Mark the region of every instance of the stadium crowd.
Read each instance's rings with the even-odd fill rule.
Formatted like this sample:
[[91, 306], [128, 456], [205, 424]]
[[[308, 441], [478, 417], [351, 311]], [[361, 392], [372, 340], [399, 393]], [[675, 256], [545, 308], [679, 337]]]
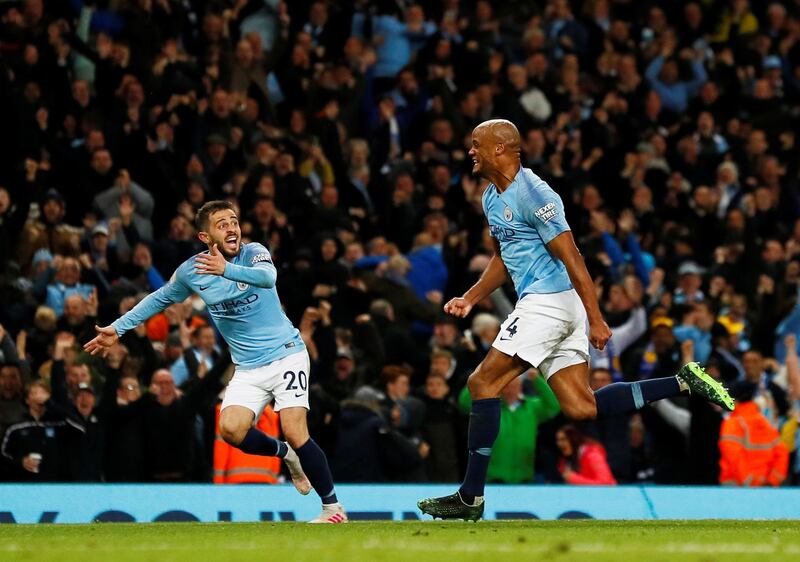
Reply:
[[[299, 329], [312, 357], [310, 431], [328, 454], [337, 481], [458, 481], [464, 466], [468, 375], [484, 356], [516, 298], [510, 285], [483, 301], [464, 322], [441, 314], [442, 303], [471, 286], [487, 264], [493, 246], [481, 211], [482, 182], [468, 173], [471, 128], [490, 117], [514, 121], [523, 135], [522, 162], [557, 189], [615, 335], [605, 352], [592, 351], [591, 386], [672, 375], [683, 362], [697, 360], [732, 389], [740, 404], [732, 415], [691, 397], [655, 404], [634, 415], [569, 426], [544, 380], [533, 370], [504, 389], [501, 430], [488, 475], [492, 482], [626, 483], [631, 482], [773, 485], [797, 482], [800, 302], [800, 187], [798, 183], [798, 119], [800, 112], [800, 1], [705, 0], [664, 3], [627, 0], [434, 0], [417, 3], [400, 0], [14, 0], [0, 3], [0, 374], [0, 481], [276, 481], [280, 462], [247, 460], [215, 437], [216, 404], [233, 367], [199, 298], [168, 309], [124, 337], [108, 358], [90, 357], [80, 350], [98, 325], [106, 325], [168, 279], [181, 262], [202, 249], [193, 227], [194, 212], [208, 199], [228, 199], [238, 207], [244, 239], [266, 244], [279, 270], [278, 290], [288, 315]], [[276, 435], [275, 414], [267, 409], [258, 426]]]

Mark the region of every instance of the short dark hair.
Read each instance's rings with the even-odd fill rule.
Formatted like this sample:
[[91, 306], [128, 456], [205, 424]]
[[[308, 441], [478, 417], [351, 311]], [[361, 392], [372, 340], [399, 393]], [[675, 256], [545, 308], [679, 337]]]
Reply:
[[402, 365], [386, 365], [382, 370], [381, 377], [384, 384], [390, 384], [395, 382], [400, 378], [404, 376], [410, 380], [413, 373], [409, 367]]
[[209, 217], [214, 213], [224, 210], [236, 210], [231, 202], [223, 200], [214, 200], [205, 203], [197, 212], [195, 219], [195, 225], [198, 231], [206, 231], [207, 229]]

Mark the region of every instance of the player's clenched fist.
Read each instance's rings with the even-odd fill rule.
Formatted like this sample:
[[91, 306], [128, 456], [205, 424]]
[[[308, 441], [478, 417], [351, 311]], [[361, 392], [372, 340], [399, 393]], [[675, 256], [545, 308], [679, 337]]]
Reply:
[[605, 321], [601, 320], [598, 322], [590, 323], [589, 339], [591, 344], [598, 350], [603, 350], [611, 337], [612, 333], [609, 327]]
[[473, 306], [466, 299], [459, 297], [452, 299], [445, 304], [443, 308], [445, 313], [458, 317], [466, 317], [470, 312]]

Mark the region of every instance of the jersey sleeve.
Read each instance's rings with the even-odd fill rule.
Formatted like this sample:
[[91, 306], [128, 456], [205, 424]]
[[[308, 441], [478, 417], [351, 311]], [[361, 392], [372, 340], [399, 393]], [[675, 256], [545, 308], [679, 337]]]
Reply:
[[530, 225], [536, 228], [544, 243], [547, 244], [560, 234], [570, 229], [565, 217], [564, 206], [560, 196], [543, 181], [537, 187], [530, 186], [524, 196], [522, 203], [526, 219]]
[[251, 267], [274, 267], [270, 253], [266, 247], [259, 243], [255, 242], [247, 244], [244, 252], [245, 261], [244, 265]]
[[243, 252], [242, 266], [228, 262], [225, 267], [223, 276], [228, 279], [233, 281], [246, 283], [255, 286], [263, 288], [271, 288], [275, 286], [277, 275], [277, 271], [272, 261], [269, 251], [262, 245], [258, 243], [251, 243], [246, 246]]
[[173, 304], [182, 302], [191, 295], [192, 291], [186, 282], [183, 265], [176, 270], [170, 280], [159, 289], [146, 297], [122, 317], [111, 324], [119, 336], [132, 329], [156, 314], [164, 310]]

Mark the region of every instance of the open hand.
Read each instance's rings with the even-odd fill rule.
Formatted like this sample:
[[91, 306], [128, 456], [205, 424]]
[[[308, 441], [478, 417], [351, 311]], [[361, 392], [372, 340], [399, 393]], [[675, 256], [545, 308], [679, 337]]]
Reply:
[[222, 276], [224, 273], [227, 262], [220, 252], [217, 244], [214, 244], [208, 254], [200, 254], [195, 257], [195, 273], [202, 274], [206, 274]]
[[119, 338], [113, 326], [109, 326], [103, 327], [95, 326], [95, 329], [98, 335], [84, 345], [84, 350], [93, 355], [100, 353], [105, 357], [108, 355], [110, 348], [117, 344], [119, 340]]

